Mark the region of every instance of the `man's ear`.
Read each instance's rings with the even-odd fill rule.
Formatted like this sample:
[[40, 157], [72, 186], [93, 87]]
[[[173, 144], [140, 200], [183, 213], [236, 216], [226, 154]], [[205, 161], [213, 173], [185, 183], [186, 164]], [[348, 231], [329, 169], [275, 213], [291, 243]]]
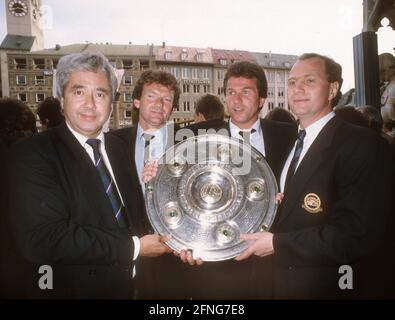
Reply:
[[263, 108], [266, 98], [259, 98], [259, 110], [261, 110]]
[[135, 108], [138, 109], [140, 108], [140, 100], [138, 99], [133, 99], [133, 103]]
[[339, 84], [336, 80], [335, 82], [330, 83], [329, 90], [329, 100], [333, 100], [336, 96], [339, 90], [340, 85]]

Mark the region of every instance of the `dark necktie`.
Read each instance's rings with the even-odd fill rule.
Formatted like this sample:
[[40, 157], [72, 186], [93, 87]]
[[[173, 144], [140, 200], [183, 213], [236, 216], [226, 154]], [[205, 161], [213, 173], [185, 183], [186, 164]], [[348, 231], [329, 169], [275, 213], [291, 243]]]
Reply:
[[284, 192], [286, 191], [294, 175], [296, 167], [298, 163], [303, 147], [303, 141], [305, 137], [306, 133], [306, 131], [304, 130], [300, 130], [297, 136], [296, 142], [296, 146], [295, 151], [288, 170], [284, 187]]
[[145, 141], [144, 150], [144, 165], [150, 158], [150, 146], [151, 140], [156, 136], [147, 133], [143, 133], [143, 137]]
[[244, 143], [246, 144], [250, 144], [250, 141], [251, 135], [255, 132], [257, 131], [255, 129], [251, 129], [251, 131], [244, 131], [240, 130], [239, 133], [240, 136], [243, 137]]
[[102, 156], [100, 152], [100, 146], [101, 140], [97, 139], [89, 139], [85, 142], [93, 148], [95, 166], [100, 177], [104, 187], [107, 195], [110, 201], [117, 221], [120, 227], [126, 227], [129, 225], [127, 219], [124, 207], [121, 200], [114, 182], [103, 160]]

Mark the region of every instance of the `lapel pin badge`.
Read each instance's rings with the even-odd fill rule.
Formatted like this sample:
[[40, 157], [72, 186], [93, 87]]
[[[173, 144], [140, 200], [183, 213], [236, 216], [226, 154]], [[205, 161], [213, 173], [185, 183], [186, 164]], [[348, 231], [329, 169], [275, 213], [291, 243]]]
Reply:
[[302, 205], [302, 209], [303, 208], [310, 213], [315, 213], [322, 212], [323, 210], [321, 206], [321, 200], [317, 194], [313, 193], [308, 193], [304, 198], [304, 204]]

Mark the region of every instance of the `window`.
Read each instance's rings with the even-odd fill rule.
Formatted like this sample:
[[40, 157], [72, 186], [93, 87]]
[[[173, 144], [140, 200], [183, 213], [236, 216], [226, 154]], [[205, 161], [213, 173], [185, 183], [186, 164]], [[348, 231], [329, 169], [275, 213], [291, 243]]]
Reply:
[[227, 60], [225, 59], [219, 59], [219, 63], [224, 66], [228, 65], [227, 64]]
[[45, 100], [45, 94], [43, 93], [36, 93], [36, 102], [41, 102]]
[[268, 105], [268, 109], [271, 110], [274, 108], [274, 102], [269, 102]]
[[18, 93], [18, 98], [20, 101], [27, 102], [27, 94], [25, 93]]
[[273, 97], [274, 95], [274, 88], [272, 87], [268, 87], [268, 97]]
[[132, 100], [132, 94], [130, 93], [124, 93], [124, 102], [131, 102]]
[[189, 69], [187, 67], [183, 67], [182, 70], [182, 79], [188, 79], [189, 77]]
[[198, 79], [199, 77], [199, 69], [195, 68], [193, 68], [192, 71], [192, 78], [194, 79]]
[[210, 91], [210, 86], [208, 85], [203, 85], [203, 92], [205, 93], [209, 93]]
[[35, 84], [38, 85], [43, 85], [45, 84], [45, 80], [43, 75], [36, 75], [35, 78]]
[[283, 104], [282, 102], [278, 104], [278, 107], [283, 108], [284, 108], [284, 102]]
[[170, 60], [171, 58], [171, 51], [166, 51], [165, 54], [164, 58], [165, 56], [165, 60]]
[[26, 59], [22, 58], [17, 58], [16, 60], [15, 58], [15, 63], [16, 69], [27, 69], [27, 64]]
[[189, 93], [190, 91], [190, 85], [188, 84], [183, 84], [183, 93]]
[[133, 67], [133, 60], [123, 60], [123, 68], [126, 69], [132, 69]]
[[26, 79], [26, 75], [17, 75], [16, 77], [16, 81], [18, 85], [26, 85], [27, 83]]
[[209, 79], [209, 70], [207, 69], [202, 69], [202, 78], [205, 79]]
[[222, 87], [218, 87], [217, 91], [218, 93], [218, 95], [224, 94], [224, 88]]
[[59, 59], [53, 59], [52, 61], [53, 69], [56, 69], [57, 68], [58, 60]]
[[204, 61], [203, 60], [203, 53], [205, 52], [198, 52], [196, 58], [198, 62]]
[[45, 69], [45, 60], [43, 59], [34, 59], [34, 69], [38, 69], [41, 70]]
[[124, 118], [127, 119], [131, 119], [132, 115], [132, 111], [130, 110], [125, 110], [124, 113]]
[[274, 78], [275, 76], [273, 71], [271, 71], [267, 72], [268, 83], [269, 82], [274, 82]]
[[149, 60], [140, 60], [140, 70], [142, 71], [146, 70], [150, 68], [149, 64]]
[[217, 80], [221, 81], [222, 80], [224, 79], [224, 72], [223, 70], [219, 70], [217, 73]]
[[171, 67], [170, 69], [170, 73], [174, 75], [173, 76], [177, 79], [179, 78], [179, 68], [177, 67]]
[[182, 49], [181, 57], [181, 61], [182, 59], [183, 61], [186, 60], [187, 56], [187, 50], [186, 49]]
[[184, 107], [184, 111], [190, 111], [190, 102], [188, 101], [184, 101], [183, 105]]
[[132, 76], [130, 75], [124, 75], [124, 79], [123, 83], [126, 85], [132, 85]]
[[284, 97], [284, 89], [282, 88], [278, 88], [278, 97]]
[[193, 92], [196, 93], [200, 93], [200, 85], [193, 85]]

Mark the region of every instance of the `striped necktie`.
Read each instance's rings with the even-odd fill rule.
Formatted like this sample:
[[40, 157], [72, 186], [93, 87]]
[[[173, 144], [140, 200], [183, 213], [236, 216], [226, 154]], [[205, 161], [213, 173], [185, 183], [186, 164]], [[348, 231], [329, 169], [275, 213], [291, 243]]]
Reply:
[[100, 177], [104, 187], [107, 195], [111, 203], [116, 219], [118, 222], [119, 226], [123, 228], [129, 226], [127, 219], [126, 212], [119, 195], [115, 184], [103, 160], [102, 156], [100, 152], [100, 146], [101, 140], [97, 139], [89, 139], [85, 142], [93, 148], [95, 166]]
[[155, 138], [155, 136], [151, 134], [145, 133], [143, 133], [143, 139], [145, 140], [144, 149], [144, 165], [150, 158], [150, 146], [151, 140]]
[[239, 131], [239, 135], [242, 137], [245, 144], [250, 144], [251, 135], [257, 131], [254, 129], [249, 130], [251, 131], [245, 131], [241, 130]]
[[303, 149], [303, 141], [305, 137], [306, 133], [306, 131], [304, 130], [300, 130], [297, 136], [296, 142], [296, 146], [295, 151], [288, 170], [284, 187], [284, 192], [286, 191], [294, 175], [296, 167], [298, 163], [301, 153]]

